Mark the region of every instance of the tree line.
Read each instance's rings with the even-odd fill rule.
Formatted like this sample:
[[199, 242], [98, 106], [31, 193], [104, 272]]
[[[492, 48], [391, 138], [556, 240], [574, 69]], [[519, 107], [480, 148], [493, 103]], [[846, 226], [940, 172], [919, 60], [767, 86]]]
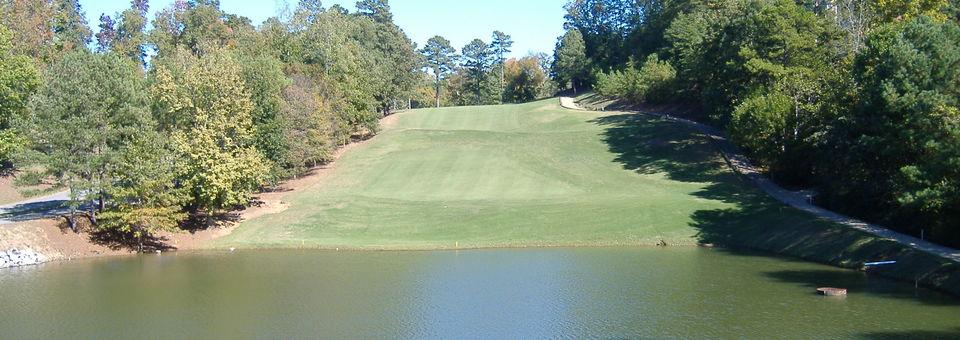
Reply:
[[254, 193], [285, 179], [301, 175], [312, 167], [330, 161], [336, 147], [378, 132], [378, 118], [409, 107], [424, 79], [422, 59], [411, 39], [394, 23], [387, 0], [361, 0], [353, 13], [340, 6], [324, 7], [319, 0], [302, 0], [293, 8], [255, 27], [248, 18], [224, 12], [217, 0], [178, 0], [149, 19], [147, 0], [133, 0], [126, 11], [100, 16], [99, 32], [93, 35], [77, 0], [0, 0], [0, 160], [6, 170], [18, 172], [16, 176], [71, 189], [69, 227], [77, 229], [76, 215], [85, 215], [100, 230], [115, 232], [140, 242], [153, 232], [180, 228], [186, 223], [207, 223], [224, 212], [248, 205]]
[[208, 224], [223, 213], [249, 205], [255, 193], [331, 160], [335, 147], [378, 133], [380, 118], [406, 108], [524, 102], [551, 95], [554, 88], [547, 75], [547, 58], [540, 55], [508, 60], [513, 42], [509, 35], [496, 30], [489, 45], [478, 38], [457, 52], [444, 37], [434, 37], [419, 49], [394, 22], [388, 0], [359, 0], [353, 13], [338, 5], [325, 8], [319, 0], [305, 0], [256, 26], [247, 18], [222, 11], [218, 0], [179, 0], [148, 18], [148, 0], [133, 0], [125, 11], [100, 16], [96, 35], [89, 27], [77, 0], [0, 0], [0, 159], [3, 168], [27, 184], [45, 183], [70, 189], [70, 213], [65, 216], [70, 227], [77, 231], [77, 215], [85, 215], [98, 230], [116, 232], [138, 242], [160, 230], [174, 230], [188, 223]]
[[507, 58], [514, 43], [511, 36], [501, 31], [493, 31], [490, 44], [476, 38], [463, 47], [459, 54], [447, 39], [441, 36], [434, 36], [419, 50], [424, 60], [425, 83], [421, 86], [417, 102], [419, 106], [448, 106], [485, 105], [509, 103], [521, 103], [551, 96], [556, 92], [557, 87], [549, 77], [550, 57], [543, 53], [533, 54], [520, 58]]
[[815, 188], [819, 205], [879, 223], [952, 246], [960, 246], [960, 24], [960, 2], [953, 0], [795, 0], [574, 0], [567, 3], [566, 32], [558, 41], [551, 73], [564, 87], [593, 88], [601, 95], [620, 98], [633, 103], [680, 103], [698, 106], [708, 121], [727, 129], [732, 140], [774, 179], [789, 186]]

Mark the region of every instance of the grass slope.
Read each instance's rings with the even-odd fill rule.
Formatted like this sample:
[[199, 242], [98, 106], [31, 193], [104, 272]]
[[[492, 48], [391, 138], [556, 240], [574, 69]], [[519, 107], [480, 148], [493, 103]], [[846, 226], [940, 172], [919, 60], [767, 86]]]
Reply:
[[[651, 245], [663, 240], [669, 244], [694, 244], [700, 241], [697, 212], [736, 209], [739, 203], [730, 199], [744, 192], [764, 201], [751, 186], [729, 171], [707, 140], [681, 125], [637, 115], [580, 112], [561, 109], [554, 100], [518, 105], [415, 110], [405, 113], [376, 139], [342, 156], [336, 169], [322, 185], [290, 196], [288, 211], [247, 221], [231, 235], [218, 241], [217, 246], [406, 249], [548, 245]], [[776, 222], [811, 223], [807, 215], [784, 208]]]
[[[662, 240], [671, 245], [713, 243], [730, 247], [757, 249], [850, 268], [859, 268], [864, 262], [892, 259], [900, 262], [874, 271], [878, 274], [921, 284], [960, 295], [960, 264], [815, 217], [779, 203], [731, 171], [707, 139], [685, 125], [643, 115], [614, 112], [587, 112], [562, 109], [554, 99], [520, 105], [428, 109], [405, 112], [377, 138], [343, 155], [332, 173], [319, 185], [289, 195], [289, 210], [246, 221], [230, 235], [215, 241], [212, 247], [273, 248], [435, 249], [482, 247], [652, 245]], [[818, 273], [795, 273], [797, 284], [817, 286]]]

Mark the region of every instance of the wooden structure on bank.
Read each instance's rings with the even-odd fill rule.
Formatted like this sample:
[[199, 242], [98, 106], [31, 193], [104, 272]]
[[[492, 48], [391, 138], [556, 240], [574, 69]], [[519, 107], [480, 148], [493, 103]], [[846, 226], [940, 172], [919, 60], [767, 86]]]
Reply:
[[827, 296], [846, 296], [847, 294], [847, 289], [842, 288], [824, 287], [820, 287], [822, 288], [817, 288], [817, 292], [822, 295]]

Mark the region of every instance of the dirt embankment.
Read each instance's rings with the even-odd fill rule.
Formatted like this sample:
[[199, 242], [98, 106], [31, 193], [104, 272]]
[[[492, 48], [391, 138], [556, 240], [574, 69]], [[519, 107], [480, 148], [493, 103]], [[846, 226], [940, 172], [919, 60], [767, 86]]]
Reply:
[[[114, 243], [100, 240], [88, 232], [75, 233], [64, 226], [63, 219], [41, 219], [0, 226], [0, 249], [20, 249], [29, 248], [42, 254], [52, 261], [92, 257], [129, 255], [137, 253], [131, 248], [118, 246]], [[170, 250], [188, 250], [201, 249], [210, 241], [231, 233], [242, 221], [286, 210], [287, 204], [284, 200], [289, 194], [308, 189], [322, 182], [337, 166], [335, 161], [312, 169], [303, 175], [285, 182], [275, 188], [255, 195], [255, 204], [244, 210], [236, 212], [235, 219], [207, 229], [190, 232], [160, 232], [155, 235], [157, 241]], [[19, 201], [15, 198], [23, 199], [13, 186], [11, 178], [4, 182], [0, 177], [0, 202], [5, 196], [12, 202]], [[336, 150], [333, 159], [337, 159], [346, 152], [371, 140], [365, 139], [341, 147]], [[395, 114], [381, 119], [380, 123], [383, 128], [394, 126], [399, 115]]]

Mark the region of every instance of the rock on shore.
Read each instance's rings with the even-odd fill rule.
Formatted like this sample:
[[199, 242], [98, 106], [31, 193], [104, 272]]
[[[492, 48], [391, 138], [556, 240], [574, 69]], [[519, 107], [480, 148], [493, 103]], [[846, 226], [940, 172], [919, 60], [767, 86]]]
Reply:
[[40, 264], [48, 261], [47, 257], [29, 248], [19, 249], [14, 248], [6, 251], [0, 251], [0, 268], [16, 267], [23, 266]]

